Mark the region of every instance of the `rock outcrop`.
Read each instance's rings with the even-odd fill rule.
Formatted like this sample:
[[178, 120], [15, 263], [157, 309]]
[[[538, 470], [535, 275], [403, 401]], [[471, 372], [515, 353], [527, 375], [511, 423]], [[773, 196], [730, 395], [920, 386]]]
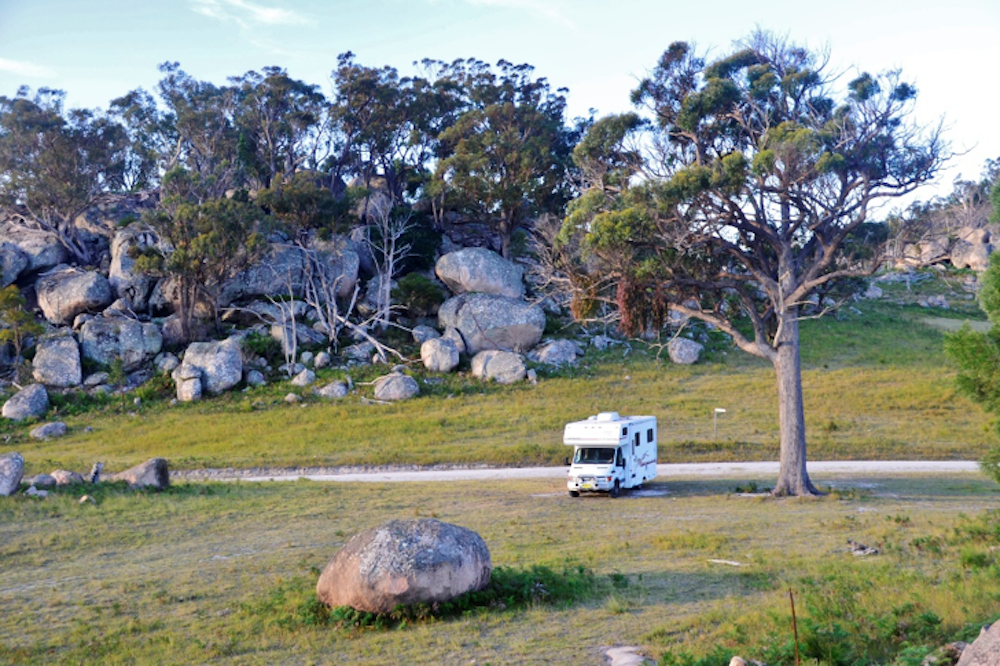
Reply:
[[983, 628], [977, 638], [963, 650], [956, 666], [995, 666], [1000, 663], [1000, 622], [995, 622], [991, 625]]
[[484, 540], [472, 530], [433, 519], [411, 520], [395, 520], [356, 535], [337, 553], [324, 569], [317, 584], [317, 594], [320, 601], [330, 607], [349, 606], [357, 610], [374, 613], [388, 613], [398, 605], [429, 604], [448, 601], [466, 592], [483, 589], [489, 582], [491, 570], [490, 554]]
[[523, 268], [487, 249], [472, 247], [445, 254], [435, 264], [435, 272], [439, 279], [456, 295], [467, 293], [479, 293], [499, 295], [521, 300], [524, 295]]
[[50, 323], [61, 326], [71, 324], [76, 316], [84, 312], [95, 312], [103, 309], [113, 301], [110, 284], [102, 274], [71, 267], [63, 266], [44, 275], [36, 283], [38, 303], [45, 317]]
[[0, 236], [5, 242], [15, 246], [24, 254], [28, 262], [27, 266], [22, 271], [32, 273], [37, 273], [54, 267], [66, 261], [68, 257], [68, 252], [55, 234], [40, 230], [30, 228], [10, 221], [0, 223]]
[[126, 371], [134, 370], [160, 353], [164, 341], [157, 326], [152, 323], [145, 323], [122, 317], [96, 317], [85, 322], [79, 332], [81, 350], [83, 357], [103, 365], [109, 365], [117, 358], [121, 359]]
[[0, 288], [6, 287], [13, 283], [21, 273], [27, 269], [29, 265], [29, 260], [26, 254], [15, 245], [11, 243], [4, 242], [0, 242]]
[[156, 282], [156, 278], [136, 271], [133, 253], [159, 247], [159, 239], [153, 231], [139, 225], [132, 225], [116, 232], [110, 246], [111, 257], [108, 278], [115, 297], [125, 299], [135, 311], [147, 311], [150, 295]]
[[490, 349], [524, 352], [534, 347], [540, 340], [545, 327], [545, 313], [539, 306], [504, 296], [484, 294], [466, 294], [447, 300], [439, 309], [439, 323], [442, 328], [454, 327], [460, 332], [466, 346], [466, 353], [473, 354]]
[[35, 381], [50, 387], [65, 388], [79, 385], [82, 380], [82, 366], [79, 346], [74, 337], [68, 334], [63, 334], [41, 339], [37, 345], [37, 350], [32, 365], [33, 376]]

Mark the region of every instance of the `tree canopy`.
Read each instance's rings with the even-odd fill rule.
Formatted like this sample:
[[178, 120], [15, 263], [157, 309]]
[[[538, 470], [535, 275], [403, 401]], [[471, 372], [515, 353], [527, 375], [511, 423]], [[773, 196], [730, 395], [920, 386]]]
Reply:
[[630, 133], [639, 129], [635, 120], [619, 119], [611, 142], [594, 135], [611, 130], [610, 121], [595, 124], [584, 144], [596, 146], [592, 154], [577, 156], [590, 161], [590, 173], [621, 174], [614, 178], [592, 178], [586, 190], [572, 203], [560, 238], [564, 244], [578, 237], [581, 252], [599, 260], [594, 269], [613, 274], [623, 328], [634, 333], [649, 325], [660, 326], [670, 309], [704, 320], [730, 335], [738, 348], [772, 362], [777, 374], [781, 433], [781, 470], [775, 493], [800, 494], [816, 492], [806, 473], [806, 449], [798, 339], [800, 308], [812, 293], [834, 287], [841, 280], [869, 273], [875, 265], [869, 243], [851, 242], [864, 231], [873, 203], [910, 192], [936, 174], [947, 154], [938, 128], [923, 129], [909, 118], [916, 92], [896, 71], [880, 75], [860, 73], [840, 89], [837, 78], [826, 74], [824, 58], [779, 37], [758, 31], [720, 59], [708, 61], [686, 43], [673, 43], [633, 94], [633, 102], [648, 112], [653, 125], [641, 165], [617, 148]]

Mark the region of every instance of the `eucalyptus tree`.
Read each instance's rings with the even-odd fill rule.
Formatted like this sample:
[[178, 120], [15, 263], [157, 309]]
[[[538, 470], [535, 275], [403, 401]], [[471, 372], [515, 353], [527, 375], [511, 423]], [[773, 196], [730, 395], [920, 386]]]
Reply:
[[509, 257], [511, 236], [531, 215], [549, 210], [560, 210], [566, 198], [566, 174], [573, 137], [564, 122], [565, 104], [564, 89], [553, 91], [545, 78], [534, 79], [532, 66], [499, 61], [496, 72], [481, 61], [468, 61], [455, 70], [465, 91], [468, 107], [455, 122], [441, 133], [441, 155], [435, 174], [440, 186], [457, 194], [459, 206], [496, 228], [503, 257]]
[[65, 92], [41, 87], [33, 96], [28, 88], [22, 87], [13, 98], [0, 97], [0, 204], [11, 210], [16, 223], [45, 230], [55, 235], [76, 262], [84, 265], [92, 263], [94, 256], [75, 225], [75, 219], [103, 195], [124, 188], [128, 143], [121, 126], [100, 112], [83, 109], [64, 110]]
[[284, 69], [277, 67], [265, 67], [261, 72], [251, 71], [242, 76], [229, 79], [235, 88], [234, 121], [238, 135], [239, 154], [246, 174], [250, 179], [253, 189], [269, 186], [279, 173], [289, 177], [305, 165], [316, 166], [320, 130], [328, 103], [318, 86], [290, 78]]
[[623, 327], [635, 331], [650, 321], [660, 322], [669, 308], [710, 323], [726, 333], [741, 350], [769, 361], [776, 372], [780, 431], [780, 471], [774, 494], [816, 494], [808, 475], [799, 342], [800, 309], [812, 293], [871, 270], [871, 262], [860, 263], [855, 250], [871, 249], [858, 240], [876, 203], [911, 192], [936, 174], [948, 155], [939, 129], [916, 126], [911, 113], [917, 91], [895, 72], [879, 75], [860, 73], [841, 87], [838, 78], [827, 74], [824, 58], [787, 40], [758, 31], [721, 58], [708, 62], [685, 43], [673, 43], [633, 94], [633, 101], [650, 112], [654, 125], [642, 181], [568, 219], [564, 237], [582, 236], [582, 247], [600, 259], [601, 269], [615, 274]]

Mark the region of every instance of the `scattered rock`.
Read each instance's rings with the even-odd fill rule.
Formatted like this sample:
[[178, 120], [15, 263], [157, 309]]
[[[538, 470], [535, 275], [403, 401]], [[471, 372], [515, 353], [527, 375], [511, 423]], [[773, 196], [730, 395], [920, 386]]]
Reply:
[[24, 460], [20, 453], [14, 452], [4, 454], [0, 455], [0, 496], [9, 496], [17, 490], [23, 477], [24, 469]]
[[314, 391], [314, 394], [321, 398], [332, 399], [337, 399], [342, 398], [348, 395], [349, 391], [347, 384], [340, 381], [334, 381]]
[[40, 490], [33, 485], [30, 485], [25, 492], [26, 495], [36, 497], [40, 499], [47, 497], [49, 491], [45, 490]]
[[57, 421], [43, 424], [33, 429], [29, 433], [32, 438], [45, 440], [65, 436], [67, 432], [67, 427], [65, 423]]
[[522, 357], [518, 354], [511, 352], [492, 350], [486, 350], [475, 355], [471, 362], [471, 370], [473, 376], [487, 381], [492, 380], [502, 384], [510, 384], [525, 380], [527, 370]]
[[870, 284], [864, 293], [862, 298], [871, 299], [878, 299], [883, 298], [884, 292], [881, 288], [874, 284]]
[[39, 488], [48, 488], [55, 487], [57, 484], [55, 478], [48, 474], [41, 473], [28, 480], [29, 485], [35, 486]]
[[439, 259], [435, 266], [435, 273], [454, 294], [477, 293], [500, 295], [520, 300], [524, 295], [523, 268], [486, 248], [470, 247], [446, 254]]
[[563, 339], [559, 339], [538, 347], [529, 354], [529, 359], [537, 362], [555, 366], [568, 365], [572, 365], [576, 363], [577, 357], [583, 355], [583, 351], [574, 341]]
[[107, 477], [111, 481], [125, 481], [132, 487], [145, 487], [164, 491], [169, 485], [169, 472], [167, 459], [161, 458], [154, 458], [127, 470]]
[[85, 481], [79, 473], [65, 470], [54, 470], [51, 474], [58, 486], [81, 484]]
[[954, 666], [959, 660], [961, 656], [968, 646], [967, 642], [961, 641], [956, 641], [940, 647], [925, 656], [921, 663], [921, 666]]
[[435, 372], [450, 372], [459, 365], [460, 357], [459, 350], [451, 339], [438, 337], [429, 339], [422, 343], [420, 349], [421, 361], [428, 370]]
[[305, 351], [300, 354], [299, 362], [304, 366], [308, 366], [314, 359], [314, 354], [309, 351]]
[[331, 357], [329, 353], [324, 351], [317, 353], [314, 360], [314, 366], [317, 370], [325, 368], [329, 366], [331, 361]]
[[82, 382], [82, 371], [80, 351], [79, 346], [74, 338], [68, 334], [61, 334], [54, 337], [45, 338], [38, 342], [35, 358], [32, 363], [33, 376], [36, 381], [47, 386], [62, 388], [77, 386]]
[[94, 463], [88, 476], [87, 481], [92, 484], [97, 484], [100, 480], [100, 476], [104, 466], [103, 461]]
[[302, 398], [298, 394], [292, 393], [287, 393], [283, 400], [288, 404], [296, 404], [301, 402]]
[[5, 402], [0, 412], [3, 417], [18, 421], [43, 416], [49, 408], [49, 401], [48, 394], [43, 384], [30, 384]]
[[255, 387], [266, 385], [266, 380], [262, 372], [256, 369], [250, 369], [245, 373], [244, 382], [249, 386]]
[[180, 365], [180, 361], [174, 354], [167, 352], [155, 355], [153, 362], [154, 366], [160, 374], [169, 374]]
[[590, 345], [599, 351], [604, 351], [609, 347], [617, 343], [617, 341], [610, 337], [599, 334], [590, 339]]
[[317, 594], [321, 602], [331, 607], [348, 606], [364, 612], [387, 613], [399, 605], [428, 604], [448, 601], [466, 592], [483, 589], [489, 582], [491, 567], [490, 553], [484, 540], [472, 530], [432, 519], [394, 520], [356, 535], [336, 554], [324, 569], [317, 584]]
[[391, 373], [391, 374], [380, 377], [374, 381], [374, 396], [376, 400], [397, 401], [409, 399], [419, 394], [419, 386], [414, 378], [404, 374], [398, 373]]
[[108, 372], [100, 371], [91, 374], [85, 377], [82, 382], [82, 385], [87, 388], [91, 388], [105, 384], [109, 381], [110, 376]]
[[413, 338], [416, 343], [421, 345], [429, 340], [439, 338], [440, 334], [437, 330], [429, 326], [423, 325], [419, 325], [413, 328], [412, 333]]
[[460, 354], [464, 354], [468, 351], [466, 345], [461, 333], [455, 327], [448, 327], [442, 336], [442, 339], [449, 340], [454, 343], [459, 353]]
[[856, 542], [848, 538], [847, 542], [853, 555], [856, 557], [860, 557], [878, 555], [879, 551], [877, 548], [869, 547], [863, 544]]
[[190, 366], [182, 363], [173, 370], [172, 375], [176, 388], [176, 399], [180, 402], [192, 402], [200, 399], [202, 395], [202, 371], [198, 368]]
[[312, 370], [304, 369], [291, 379], [291, 385], [298, 387], [305, 387], [309, 386], [315, 382], [316, 376]]
[[89, 495], [82, 495], [78, 501], [81, 505], [86, 503], [95, 504], [96, 506], [96, 501], [94, 497]]
[[609, 666], [644, 666], [654, 663], [642, 655], [639, 648], [628, 646], [606, 648], [604, 653], [608, 660]]
[[696, 363], [699, 359], [703, 349], [703, 345], [695, 341], [680, 337], [675, 337], [668, 343], [668, 353], [672, 363], [688, 365]]
[[341, 353], [345, 358], [365, 362], [369, 361], [372, 355], [375, 351], [375, 346], [371, 343], [366, 341], [362, 341], [344, 348]]

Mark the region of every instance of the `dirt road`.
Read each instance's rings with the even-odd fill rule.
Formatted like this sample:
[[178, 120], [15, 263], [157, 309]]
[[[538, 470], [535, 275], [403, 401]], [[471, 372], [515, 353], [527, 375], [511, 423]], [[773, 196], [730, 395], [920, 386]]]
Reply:
[[[171, 472], [173, 478], [191, 480], [291, 481], [303, 478], [317, 481], [338, 482], [415, 482], [461, 480], [492, 480], [566, 477], [567, 467], [494, 468], [479, 467], [436, 469], [366, 469], [318, 468], [237, 470], [231, 469], [184, 471]], [[822, 480], [824, 476], [859, 476], [905, 474], [946, 474], [978, 472], [978, 463], [969, 461], [817, 461], [808, 463], [808, 470], [814, 480]], [[703, 463], [657, 464], [658, 480], [688, 477], [744, 478], [749, 477], [777, 477], [778, 462], [744, 462], [740, 463]]]

